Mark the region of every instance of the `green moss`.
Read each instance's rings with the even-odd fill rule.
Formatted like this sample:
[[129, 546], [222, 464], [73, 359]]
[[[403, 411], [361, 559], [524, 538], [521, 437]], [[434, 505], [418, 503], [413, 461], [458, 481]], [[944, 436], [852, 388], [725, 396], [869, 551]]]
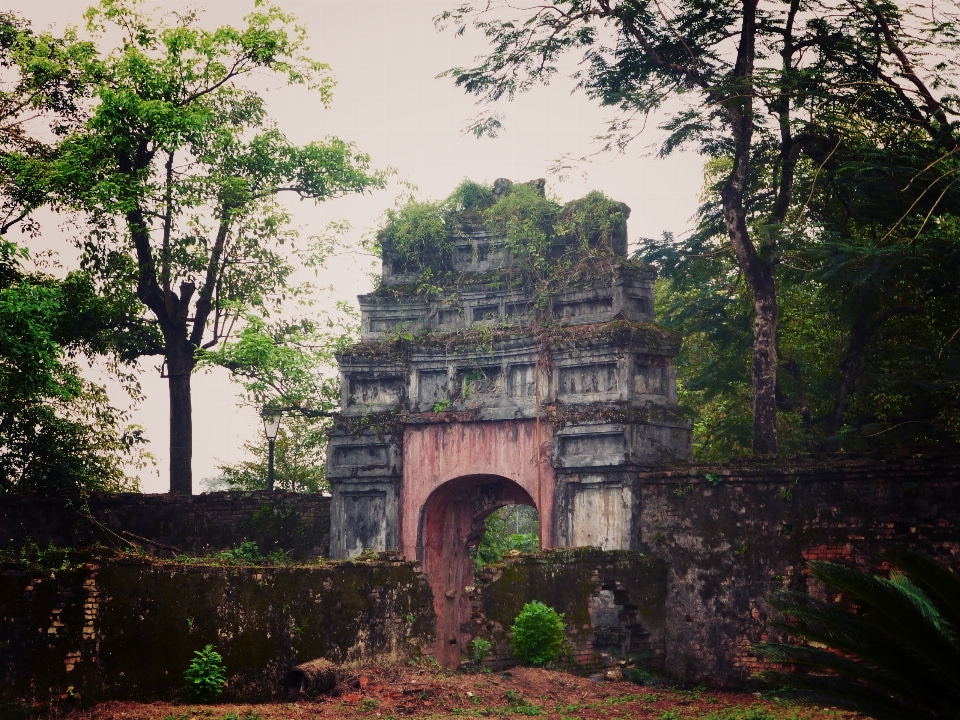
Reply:
[[534, 296], [545, 297], [595, 265], [598, 257], [619, 258], [626, 255], [626, 222], [630, 208], [596, 191], [563, 205], [544, 194], [542, 182], [500, 185], [495, 191], [492, 186], [465, 180], [444, 201], [424, 202], [411, 199], [402, 207], [389, 210], [378, 238], [385, 262], [391, 263], [395, 272], [417, 274], [421, 279], [402, 288], [381, 289], [376, 292], [401, 297], [434, 292], [469, 281], [465, 276], [452, 273], [453, 238], [482, 224], [500, 241], [512, 261], [495, 274], [493, 282], [522, 285], [535, 288]]
[[340, 353], [340, 358], [381, 358], [405, 363], [412, 352], [432, 348], [442, 349], [452, 353], [473, 351], [488, 344], [487, 353], [495, 351], [498, 344], [534, 336], [540, 344], [555, 349], [596, 344], [600, 345], [613, 344], [624, 346], [641, 344], [654, 354], [674, 355], [679, 348], [680, 338], [674, 331], [657, 324], [618, 319], [609, 322], [568, 327], [543, 325], [532, 327], [476, 327], [447, 333], [423, 332], [407, 337], [359, 342]]

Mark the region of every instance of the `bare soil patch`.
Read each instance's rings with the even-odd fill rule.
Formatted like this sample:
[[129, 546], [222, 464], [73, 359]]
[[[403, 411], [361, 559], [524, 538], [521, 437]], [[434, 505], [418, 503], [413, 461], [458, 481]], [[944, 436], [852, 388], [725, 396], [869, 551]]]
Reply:
[[64, 720], [372, 720], [376, 718], [428, 718], [539, 717], [552, 720], [616, 720], [620, 719], [687, 720], [853, 720], [857, 715], [828, 709], [790, 707], [763, 701], [753, 694], [653, 688], [622, 682], [596, 681], [554, 670], [517, 668], [504, 673], [453, 674], [431, 667], [370, 668], [343, 680], [333, 695], [287, 703], [194, 705], [165, 703], [110, 702], [69, 713]]

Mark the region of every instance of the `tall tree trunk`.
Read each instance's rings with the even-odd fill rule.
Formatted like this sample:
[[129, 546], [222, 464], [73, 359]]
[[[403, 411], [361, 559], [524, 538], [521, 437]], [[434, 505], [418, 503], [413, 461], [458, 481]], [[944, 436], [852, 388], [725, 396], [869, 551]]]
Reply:
[[774, 268], [772, 263], [766, 262], [763, 266], [756, 284], [751, 283], [754, 297], [754, 334], [752, 372], [753, 394], [753, 449], [756, 454], [775, 454], [778, 449], [776, 402], [777, 370], [776, 339], [778, 315]]
[[170, 493], [175, 494], [188, 495], [192, 494], [192, 407], [191, 403], [190, 374], [170, 374], [169, 381], [170, 420]]
[[192, 480], [192, 420], [191, 375], [194, 365], [192, 344], [185, 340], [168, 344], [167, 351], [169, 374], [168, 378], [170, 434], [170, 493], [174, 494], [189, 495], [193, 493]]
[[732, 75], [739, 90], [734, 96], [722, 98], [733, 141], [733, 169], [721, 191], [724, 221], [737, 262], [749, 284], [754, 298], [754, 333], [752, 375], [754, 420], [753, 431], [753, 451], [758, 454], [777, 453], [776, 406], [777, 357], [776, 352], [777, 309], [775, 275], [776, 237], [774, 233], [761, 240], [761, 253], [757, 250], [749, 234], [744, 198], [747, 189], [752, 148], [753, 124], [753, 74], [755, 55], [757, 0], [742, 0], [743, 18], [737, 59]]

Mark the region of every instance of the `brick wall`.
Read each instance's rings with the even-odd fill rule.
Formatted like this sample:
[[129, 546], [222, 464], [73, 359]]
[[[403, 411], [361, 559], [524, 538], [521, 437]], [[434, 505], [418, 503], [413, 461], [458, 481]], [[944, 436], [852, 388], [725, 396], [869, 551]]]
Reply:
[[942, 453], [905, 456], [784, 460], [712, 466], [690, 466], [640, 474], [635, 515], [642, 536], [638, 549], [667, 562], [666, 631], [666, 668], [670, 673], [724, 685], [740, 685], [760, 665], [748, 647], [774, 633], [769, 629], [770, 612], [764, 600], [769, 593], [780, 588], [812, 593], [824, 599], [835, 599], [823, 585], [808, 576], [807, 563], [811, 560], [845, 560], [873, 570], [884, 570], [882, 550], [894, 543], [912, 546], [960, 570], [960, 453]]
[[45, 549], [50, 543], [59, 546], [82, 547], [95, 542], [118, 547], [129, 541], [137, 543], [151, 556], [171, 557], [174, 551], [194, 555], [202, 555], [236, 546], [245, 541], [255, 541], [263, 554], [278, 549], [288, 550], [298, 561], [329, 555], [330, 498], [319, 495], [261, 491], [257, 492], [215, 492], [192, 496], [126, 493], [120, 494], [94, 494], [85, 500], [79, 497], [44, 498], [28, 495], [0, 495], [0, 546], [18, 551], [28, 540]]
[[486, 639], [494, 645], [495, 656], [487, 663], [496, 668], [513, 665], [508, 630], [525, 603], [535, 600], [545, 603], [564, 615], [569, 650], [573, 660], [584, 665], [606, 665], [617, 658], [630, 659], [649, 669], [663, 671], [665, 659], [665, 623], [666, 567], [664, 563], [632, 551], [603, 551], [593, 548], [544, 551], [537, 554], [507, 558], [502, 564], [481, 568], [476, 574], [474, 587], [468, 592], [472, 610], [469, 628], [463, 628], [464, 632]]
[[85, 703], [114, 699], [187, 699], [183, 674], [195, 652], [211, 643], [223, 657], [228, 677], [223, 699], [249, 702], [283, 697], [282, 676], [293, 665], [321, 657], [345, 665], [399, 662], [421, 654], [433, 644], [435, 619], [431, 589], [415, 563], [404, 561], [349, 562], [297, 567], [223, 567], [128, 559], [87, 562], [53, 572], [0, 563], [0, 701], [45, 702], [80, 697]]
[[[524, 602], [537, 598], [568, 614], [570, 639], [581, 659], [618, 647], [633, 652], [649, 641], [649, 657], [670, 674], [726, 686], [740, 686], [759, 665], [748, 647], [773, 634], [765, 598], [774, 590], [784, 588], [836, 599], [808, 575], [805, 565], [813, 559], [846, 560], [870, 569], [883, 570], [882, 551], [892, 543], [909, 545], [960, 569], [960, 452], [907, 456], [785, 459], [714, 466], [686, 466], [639, 474], [634, 490], [637, 551], [618, 558], [589, 550], [512, 559], [504, 567], [479, 574], [470, 598], [472, 615], [466, 632], [491, 638], [507, 656], [506, 631]], [[77, 500], [0, 497], [0, 542], [18, 547], [29, 537], [42, 546], [49, 542], [64, 545], [96, 539], [109, 543], [128, 532], [197, 555], [255, 539], [263, 552], [281, 546], [303, 559], [327, 553], [329, 538], [329, 497], [275, 493], [212, 493], [188, 498], [162, 495], [95, 496], [89, 500], [89, 520]], [[144, 548], [169, 557], [170, 551], [144, 543]], [[195, 592], [216, 595], [216, 590], [201, 590], [202, 582], [196, 579]], [[631, 616], [635, 605], [650, 617]]]

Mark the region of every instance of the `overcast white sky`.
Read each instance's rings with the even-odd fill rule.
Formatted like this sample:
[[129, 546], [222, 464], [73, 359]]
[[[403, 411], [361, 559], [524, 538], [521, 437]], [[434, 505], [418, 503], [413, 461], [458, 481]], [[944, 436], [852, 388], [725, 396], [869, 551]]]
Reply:
[[[449, 80], [434, 77], [451, 66], [464, 65], [483, 50], [482, 39], [475, 34], [460, 38], [433, 30], [432, 17], [459, 4], [457, 0], [277, 0], [282, 9], [294, 12], [309, 29], [313, 57], [331, 65], [337, 81], [332, 107], [326, 109], [306, 91], [272, 89], [268, 95], [273, 116], [292, 139], [304, 143], [330, 134], [355, 142], [380, 167], [396, 167], [399, 178], [414, 183], [425, 198], [443, 198], [465, 177], [481, 181], [504, 177], [518, 181], [547, 176], [548, 189], [567, 201], [595, 188], [631, 206], [630, 238], [658, 236], [663, 231], [681, 232], [688, 229], [700, 189], [702, 160], [690, 154], [659, 160], [649, 156], [649, 147], [658, 137], [654, 130], [638, 139], [625, 156], [600, 155], [564, 182], [547, 174], [554, 159], [562, 155], [583, 156], [597, 149], [590, 140], [602, 131], [610, 114], [579, 93], [571, 95], [572, 81], [561, 78], [504, 106], [506, 130], [497, 138], [478, 140], [461, 132], [478, 108]], [[202, 479], [214, 475], [217, 462], [242, 459], [242, 443], [263, 431], [255, 412], [237, 407], [235, 390], [224, 373], [214, 372], [194, 377], [194, 486], [200, 492]], [[167, 489], [168, 408], [165, 385], [151, 362], [144, 363], [143, 384], [147, 397], [136, 411], [136, 421], [145, 427], [158, 463], [157, 472], [141, 478], [144, 492], [161, 492]], [[372, 227], [399, 192], [396, 187], [375, 194], [332, 201], [315, 208], [302, 204], [295, 205], [295, 219], [306, 234], [320, 231], [329, 220], [347, 219], [359, 233]], [[36, 27], [80, 25], [87, 0], [6, 0], [5, 7], [30, 19]], [[354, 301], [356, 294], [370, 291], [369, 261], [342, 257], [317, 281], [335, 290], [322, 296], [327, 303], [338, 297]], [[146, 5], [172, 10], [195, 6], [204, 10], [203, 22], [211, 27], [225, 23], [238, 24], [253, 5], [252, 0], [224, 0], [188, 3], [146, 1]], [[67, 265], [75, 253], [61, 240], [55, 220], [47, 220], [37, 247], [56, 248]]]

